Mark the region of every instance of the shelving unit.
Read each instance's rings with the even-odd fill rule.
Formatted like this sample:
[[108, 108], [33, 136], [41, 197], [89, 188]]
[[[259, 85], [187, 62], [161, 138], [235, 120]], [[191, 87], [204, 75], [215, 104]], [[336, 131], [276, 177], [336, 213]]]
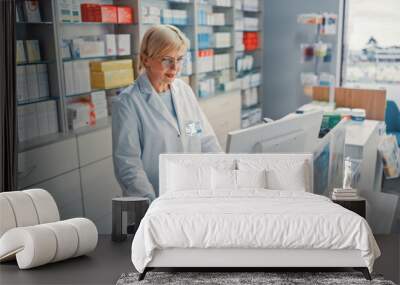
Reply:
[[[260, 28], [262, 24], [262, 14], [264, 1], [243, 1], [241, 7], [237, 2], [235, 6], [235, 32], [237, 37], [242, 40], [236, 43], [235, 57], [236, 65], [236, 77], [241, 79], [241, 97], [242, 101], [241, 116], [241, 127], [245, 128], [260, 122], [262, 115], [262, 99], [263, 89], [261, 77], [262, 69], [263, 35]], [[245, 37], [250, 35], [258, 37], [258, 44], [252, 44], [244, 45]]]
[[[20, 101], [19, 106], [54, 100], [57, 105], [58, 133], [63, 134], [70, 134], [75, 132], [68, 128], [67, 105], [79, 98], [87, 98], [91, 92], [100, 90], [87, 89], [83, 92], [67, 92], [64, 64], [68, 63], [112, 60], [132, 58], [136, 66], [140, 41], [147, 29], [157, 23], [168, 23], [178, 26], [187, 36], [191, 44], [188, 54], [189, 66], [180, 76], [189, 83], [197, 96], [203, 101], [228, 93], [240, 92], [243, 105], [241, 116], [245, 119], [251, 109], [261, 111], [261, 98], [253, 99], [250, 105], [246, 93], [248, 88], [257, 88], [257, 96], [262, 93], [262, 82], [256, 84], [257, 86], [246, 84], [246, 77], [262, 72], [262, 67], [255, 64], [246, 71], [239, 71], [237, 64], [238, 58], [248, 55], [253, 57], [255, 63], [261, 64], [262, 46], [262, 34], [259, 27], [253, 28], [244, 27], [243, 22], [247, 19], [254, 19], [261, 22], [263, 1], [250, 2], [250, 10], [248, 1], [238, 0], [191, 0], [185, 1], [145, 0], [99, 0], [99, 3], [131, 7], [133, 11], [133, 23], [67, 22], [62, 22], [60, 14], [60, 0], [39, 0], [41, 22], [30, 22], [22, 21], [17, 23], [17, 40], [23, 40], [34, 39], [39, 40], [40, 50], [42, 58], [37, 62], [18, 63], [18, 67], [31, 66], [37, 64], [44, 64], [47, 68], [49, 91], [49, 96]], [[98, 56], [83, 58], [63, 58], [62, 51], [63, 40], [84, 36], [99, 36], [106, 34], [130, 34], [131, 40], [131, 50], [130, 55], [122, 55]], [[258, 32], [259, 38], [259, 46], [253, 50], [237, 49], [237, 33]], [[202, 70], [204, 63], [201, 55], [207, 50], [213, 53], [209, 70]], [[22, 145], [32, 147], [41, 146], [34, 142], [41, 141], [30, 137]], [[168, 17], [168, 11], [179, 12], [185, 15], [180, 18]], [[229, 36], [224, 44], [215, 40], [218, 35], [225, 37]], [[148, 14], [149, 9], [154, 9], [159, 12], [158, 18]], [[201, 35], [207, 35], [209, 41], [205, 46], [201, 39]], [[223, 15], [223, 19], [212, 16], [216, 14]], [[118, 88], [102, 89], [109, 92]], [[249, 126], [249, 122], [240, 124], [244, 127]], [[24, 0], [18, 0], [19, 5], [23, 5]], [[135, 79], [138, 72], [135, 65]], [[226, 64], [221, 64], [222, 60], [227, 60]]]
[[[93, 219], [102, 233], [107, 233], [109, 229], [111, 210], [108, 204], [109, 198], [122, 193], [112, 171], [111, 128], [111, 116], [100, 119], [92, 126], [86, 126], [70, 129], [67, 112], [68, 106], [79, 99], [90, 98], [92, 92], [105, 91], [107, 95], [107, 105], [110, 106], [110, 98], [126, 86], [114, 88], [91, 88], [87, 88], [82, 92], [70, 92], [65, 65], [86, 64], [85, 62], [124, 59], [132, 59], [134, 64], [134, 77], [138, 75], [137, 64], [141, 39], [148, 28], [157, 23], [171, 24], [180, 28], [188, 38], [190, 42], [187, 59], [180, 77], [188, 82], [199, 99], [199, 103], [209, 120], [223, 148], [225, 148], [226, 135], [230, 131], [248, 126], [248, 115], [260, 110], [262, 87], [262, 83], [249, 81], [253, 75], [262, 72], [262, 34], [259, 29], [244, 29], [240, 24], [240, 18], [257, 18], [261, 25], [263, 1], [257, 0], [256, 11], [246, 11], [249, 0], [192, 0], [186, 1], [168, 0], [88, 0], [88, 2], [132, 7], [133, 11], [133, 23], [127, 24], [88, 22], [62, 22], [60, 12], [61, 0], [39, 0], [41, 21], [32, 23], [24, 21], [17, 23], [17, 40], [39, 40], [41, 58], [38, 62], [19, 62], [17, 68], [24, 68], [41, 64], [47, 66], [48, 86], [48, 95], [44, 97], [26, 99], [18, 102], [18, 108], [24, 108], [39, 118], [44, 104], [55, 104], [56, 112], [51, 120], [57, 124], [57, 130], [52, 133], [29, 137], [19, 143], [19, 188], [43, 187], [49, 190], [55, 197], [63, 218], [82, 215]], [[65, 39], [90, 36], [100, 36], [107, 34], [130, 34], [130, 55], [116, 55], [94, 56], [83, 58], [64, 58]], [[237, 38], [237, 33], [250, 32], [258, 31], [260, 45], [252, 50], [237, 49], [242, 40]], [[238, 70], [238, 59], [246, 55], [253, 57], [254, 64], [245, 70]], [[244, 98], [251, 88], [256, 88], [257, 103], [250, 106], [246, 105]], [[208, 70], [201, 70], [206, 66], [199, 55], [211, 50], [213, 56]], [[224, 14], [224, 22], [217, 17], [213, 19], [212, 14]], [[209, 40], [205, 45], [201, 34], [208, 34]], [[241, 123], [241, 117], [247, 120], [245, 124]], [[211, 84], [204, 89], [206, 80]], [[24, 0], [17, 0], [18, 4], [22, 4]]]
[[304, 72], [301, 73], [301, 84], [304, 90], [304, 94], [310, 95], [312, 86], [329, 86], [333, 88], [335, 84], [335, 77], [330, 73], [324, 71], [331, 63], [337, 48], [334, 44], [329, 42], [328, 37], [336, 34], [337, 24], [337, 15], [330, 13], [315, 13], [311, 14], [300, 14], [297, 20], [299, 24], [310, 27], [312, 31], [310, 34], [313, 39], [310, 42], [301, 44], [301, 50], [302, 56], [301, 61], [304, 67]]
[[[55, 133], [63, 133], [63, 120], [62, 93], [59, 84], [59, 75], [57, 62], [58, 52], [56, 40], [56, 32], [54, 22], [54, 2], [50, 1], [39, 1], [40, 21], [29, 22], [32, 18], [20, 18], [16, 26], [16, 37], [19, 44], [19, 51], [22, 51], [22, 57], [17, 64], [17, 96], [19, 135], [20, 142], [25, 141], [18, 147], [34, 144], [41, 139], [51, 137]], [[19, 0], [16, 2], [20, 16], [25, 1]], [[33, 40], [34, 44], [29, 45], [30, 54], [34, 54], [35, 59], [29, 58], [28, 54], [28, 42]], [[38, 43], [40, 52], [38, 55], [36, 42]]]

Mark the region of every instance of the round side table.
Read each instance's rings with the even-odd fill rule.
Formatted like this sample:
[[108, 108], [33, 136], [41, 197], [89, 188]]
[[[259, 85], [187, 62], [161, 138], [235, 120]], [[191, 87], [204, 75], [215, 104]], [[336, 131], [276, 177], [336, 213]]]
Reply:
[[[124, 241], [127, 237], [126, 233], [133, 234], [135, 233], [139, 225], [141, 220], [144, 216], [149, 206], [149, 199], [141, 197], [119, 197], [112, 199], [112, 241]], [[126, 229], [124, 229], [123, 222], [123, 213], [126, 212], [127, 216], [128, 224]], [[132, 232], [132, 225], [134, 229]]]

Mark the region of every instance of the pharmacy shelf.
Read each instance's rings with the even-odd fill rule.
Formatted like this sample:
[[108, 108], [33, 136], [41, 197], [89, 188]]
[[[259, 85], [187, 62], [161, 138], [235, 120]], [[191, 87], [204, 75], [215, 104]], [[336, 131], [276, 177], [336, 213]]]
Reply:
[[209, 75], [213, 74], [218, 73], [225, 70], [234, 70], [234, 67], [227, 67], [229, 68], [225, 68], [216, 70], [204, 71], [198, 72], [199, 75]]
[[239, 32], [253, 32], [258, 33], [262, 31], [259, 29], [244, 29], [242, 30], [236, 30]]
[[31, 150], [36, 148], [45, 146], [51, 144], [55, 142], [64, 140], [70, 138], [71, 136], [70, 134], [58, 133], [54, 133], [56, 134], [52, 134], [39, 137], [26, 141], [19, 142], [18, 147], [18, 152], [23, 152]]
[[262, 13], [262, 11], [260, 10], [240, 10], [245, 14], [252, 15], [256, 15], [260, 13]]
[[119, 86], [115, 87], [100, 89], [93, 89], [89, 91], [80, 93], [65, 95], [66, 98], [69, 98], [83, 96], [88, 95], [93, 92], [102, 91], [114, 90], [117, 89], [126, 88], [131, 85], [122, 85], [124, 86]]
[[23, 152], [31, 150], [36, 148], [41, 147], [52, 144], [55, 142], [62, 141], [74, 137], [78, 135], [84, 134], [108, 128], [111, 126], [112, 121], [110, 116], [108, 117], [97, 120], [96, 125], [88, 127], [79, 128], [75, 130], [71, 130], [65, 133], [59, 133], [51, 134], [35, 138], [28, 141], [23, 141], [18, 144], [18, 151]]
[[215, 9], [228, 10], [229, 10], [233, 8], [232, 6], [215, 5], [215, 4], [211, 6]]
[[237, 29], [234, 31], [239, 32], [261, 32], [261, 30], [259, 29]]
[[228, 96], [232, 94], [230, 93], [236, 92], [242, 90], [240, 89], [233, 89], [231, 90], [224, 91], [222, 90], [216, 90], [214, 93], [207, 96], [203, 96], [198, 98], [199, 101], [203, 101], [206, 100], [213, 98], [217, 96]]
[[[57, 141], [63, 138], [65, 134], [63, 126], [64, 122], [64, 115], [62, 95], [60, 87], [58, 52], [58, 46], [56, 24], [57, 22], [55, 14], [54, 6], [57, 0], [38, 1], [39, 3], [41, 21], [35, 22], [30, 22], [25, 20], [16, 22], [16, 37], [18, 41], [35, 40], [39, 41], [39, 51], [41, 60], [33, 62], [22, 62], [16, 63], [17, 69], [17, 88], [18, 92], [26, 92], [33, 96], [49, 95], [49, 96], [26, 100], [16, 102], [19, 121], [18, 125], [22, 124], [22, 128], [25, 123], [23, 117], [25, 110], [24, 106], [32, 106], [32, 110], [36, 110], [36, 104], [43, 102], [47, 102], [52, 103], [44, 106], [51, 106], [51, 112], [55, 111], [58, 117], [51, 118], [57, 120], [58, 133], [49, 135], [39, 136], [39, 127], [33, 131], [35, 137], [18, 144], [19, 151], [23, 151]], [[36, 112], [32, 116], [37, 118], [41, 115]], [[46, 73], [44, 76], [44, 68], [39, 65], [45, 65]], [[24, 51], [27, 55], [26, 45], [24, 43]], [[16, 1], [18, 6], [24, 1]], [[31, 51], [36, 52], [34, 44]], [[45, 83], [49, 89], [44, 91]], [[36, 79], [37, 85], [31, 81]], [[25, 80], [19, 77], [20, 76], [25, 76]]]
[[[195, 25], [191, 24], [173, 24], [167, 23], [163, 23], [161, 24], [171, 25], [181, 28], [192, 27]], [[140, 25], [147, 26], [152, 26], [155, 24], [147, 23], [143, 23]]]
[[192, 2], [196, 0], [183, 1], [175, 0], [174, 0], [167, 0], [168, 3], [174, 5], [181, 5], [179, 4], [186, 5], [190, 5], [194, 3]]
[[231, 28], [235, 25], [230, 24], [218, 25], [217, 25], [201, 24], [200, 24], [196, 26], [203, 27], [218, 28]]
[[245, 75], [257, 72], [260, 72], [262, 70], [262, 66], [257, 62], [258, 65], [254, 66], [250, 69], [243, 71], [238, 74], [242, 75]]
[[50, 21], [46, 21], [44, 22], [16, 22], [17, 25], [51, 25], [54, 23]]
[[224, 47], [202, 47], [197, 50], [207, 50], [211, 49], [218, 50], [224, 50], [233, 48], [233, 46], [228, 46]]
[[[234, 12], [238, 20], [248, 18], [258, 19], [258, 25], [251, 28], [247, 27], [240, 26], [240, 28], [235, 28], [235, 33], [244, 33], [248, 32], [257, 33], [259, 38], [259, 44], [258, 48], [250, 50], [234, 50], [235, 59], [250, 55], [254, 57], [254, 62], [252, 68], [246, 71], [236, 72], [236, 78], [242, 79], [253, 74], [261, 73], [262, 76], [263, 70], [262, 52], [263, 50], [263, 33], [260, 28], [263, 24], [263, 13], [265, 1], [259, 1], [258, 3], [259, 7], [254, 9], [249, 9], [245, 6], [250, 4], [244, 1], [242, 3], [242, 7], [235, 6]], [[258, 84], [251, 85], [245, 88], [241, 88], [241, 94], [243, 99], [245, 98], [242, 96], [251, 96], [250, 93], [247, 93], [247, 90], [257, 88], [258, 103], [251, 106], [242, 105], [241, 114], [251, 113], [252, 110], [262, 110], [263, 101], [262, 100], [262, 96], [264, 88], [263, 83], [261, 78], [261, 82]], [[242, 127], [248, 127], [247, 122], [245, 125], [242, 116]], [[250, 119], [247, 117], [246, 121]], [[241, 101], [245, 102], [246, 100]], [[260, 122], [256, 122], [256, 124]]]
[[60, 25], [80, 25], [89, 25], [87, 26], [93, 25], [97, 25], [101, 26], [108, 25], [116, 25], [127, 26], [131, 26], [138, 25], [135, 23], [117, 23], [99, 22], [59, 22]]
[[241, 90], [246, 90], [254, 88], [257, 88], [261, 86], [261, 82], [260, 84], [254, 85], [250, 85], [250, 86], [245, 88], [241, 88]]
[[259, 101], [258, 103], [250, 106], [249, 106], [244, 107], [243, 105], [241, 111], [243, 112], [248, 111], [262, 107], [261, 106], [260, 102]]
[[55, 63], [55, 61], [51, 60], [43, 60], [41, 61], [31, 62], [17, 63], [17, 66], [35, 65], [40, 64], [48, 64]]
[[251, 53], [260, 52], [263, 50], [260, 48], [256, 48], [258, 49], [248, 50], [235, 50], [236, 53]]
[[[19, 102], [19, 106], [47, 100], [57, 100], [57, 107], [59, 114], [59, 124], [60, 134], [48, 137], [44, 141], [62, 139], [67, 134], [79, 132], [80, 133], [88, 132], [93, 128], [87, 127], [72, 131], [68, 129], [67, 116], [67, 106], [72, 99], [87, 96], [92, 92], [103, 90], [106, 91], [128, 87], [123, 86], [105, 89], [96, 89], [81, 93], [66, 95], [63, 62], [97, 60], [108, 60], [128, 58], [133, 58], [136, 64], [139, 54], [140, 40], [147, 29], [154, 24], [146, 24], [142, 15], [144, 7], [150, 6], [165, 9], [175, 9], [187, 11], [188, 24], [176, 24], [188, 37], [191, 42], [192, 70], [191, 74], [181, 74], [180, 77], [189, 77], [190, 83], [194, 91], [198, 95], [199, 82], [203, 79], [212, 78], [216, 80], [215, 92], [209, 96], [197, 99], [206, 100], [230, 93], [236, 90], [224, 91], [218, 90], [219, 77], [225, 72], [231, 70], [229, 76], [231, 81], [240, 80], [243, 76], [257, 72], [261, 72], [262, 68], [255, 68], [245, 73], [235, 73], [235, 59], [242, 54], [254, 54], [258, 61], [262, 47], [252, 51], [238, 51], [234, 49], [236, 26], [235, 17], [257, 17], [261, 20], [262, 10], [252, 11], [237, 9], [233, 0], [231, 6], [214, 5], [213, 1], [202, 2], [197, 0], [191, 0], [187, 2], [168, 0], [112, 0], [113, 4], [131, 6], [134, 11], [134, 23], [129, 24], [121, 23], [81, 22], [64, 22], [60, 19], [58, 11], [59, 5], [58, 0], [40, 1], [41, 8], [47, 11], [43, 22], [17, 22], [17, 30], [21, 29], [21, 39], [28, 39], [28, 32], [34, 32], [34, 36], [40, 40], [41, 47], [46, 40], [54, 45], [55, 50], [45, 48], [42, 57], [55, 60], [30, 63], [22, 63], [18, 65], [39, 64], [48, 64], [49, 83], [53, 84], [49, 94], [60, 97], [41, 99], [37, 101]], [[62, 58], [61, 40], [74, 37], [107, 34], [105, 33], [126, 34], [131, 34], [131, 55], [123, 56], [118, 55], [83, 58]], [[199, 72], [200, 62], [196, 56], [198, 52], [207, 49], [213, 49], [215, 54], [224, 53], [229, 53], [231, 58], [229, 63], [230, 67], [206, 72]], [[211, 35], [217, 32], [226, 32], [231, 34], [231, 45], [220, 47], [212, 46], [208, 48], [199, 48], [197, 35], [205, 32]], [[201, 9], [209, 13], [225, 13], [225, 25], [198, 25], [199, 18], [198, 13]], [[34, 139], [32, 145], [38, 145], [34, 142], [43, 140]], [[259, 93], [262, 93], [262, 83], [259, 87]], [[107, 123], [99, 125], [109, 126], [109, 119]], [[43, 30], [44, 36], [39, 35]], [[261, 6], [264, 1], [259, 0]], [[24, 142], [24, 146], [31, 144]], [[57, 78], [56, 82], [52, 78]], [[260, 36], [260, 45], [262, 41]]]
[[69, 132], [73, 134], [78, 135], [84, 134], [96, 131], [110, 127], [112, 121], [111, 116], [110, 116], [96, 120], [96, 124], [93, 126], [87, 126], [75, 129], [76, 130], [70, 130]]
[[55, 100], [59, 100], [59, 98], [55, 97], [42, 97], [44, 98], [32, 99], [34, 100], [18, 101], [17, 104], [18, 106], [22, 106], [31, 104], [35, 103], [48, 101]]
[[132, 55], [110, 55], [108, 56], [97, 56], [93, 57], [79, 58], [65, 58], [64, 57], [63, 62], [77, 61], [86, 60], [102, 59], [107, 60], [120, 59], [127, 58], [131, 58]]

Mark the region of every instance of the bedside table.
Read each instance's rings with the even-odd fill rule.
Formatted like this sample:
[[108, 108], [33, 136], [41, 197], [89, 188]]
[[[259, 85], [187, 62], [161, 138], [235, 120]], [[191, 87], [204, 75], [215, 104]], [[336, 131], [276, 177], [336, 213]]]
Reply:
[[[130, 197], [120, 197], [112, 199], [112, 241], [122, 241], [126, 240], [128, 234], [134, 234], [139, 226], [141, 220], [144, 216], [149, 206], [149, 200], [146, 198], [128, 196]], [[125, 230], [123, 223], [123, 212], [126, 212], [128, 222], [135, 222], [131, 225], [126, 225], [127, 227]], [[129, 221], [132, 217], [133, 221]]]
[[361, 216], [361, 217], [366, 218], [366, 201], [364, 198], [360, 197], [358, 198], [356, 198], [349, 200], [332, 199], [333, 202], [340, 205], [345, 208], [356, 213]]

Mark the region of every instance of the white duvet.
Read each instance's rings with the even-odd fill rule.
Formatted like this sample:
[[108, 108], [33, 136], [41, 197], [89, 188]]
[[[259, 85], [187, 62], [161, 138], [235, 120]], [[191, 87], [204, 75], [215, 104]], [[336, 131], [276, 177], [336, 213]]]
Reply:
[[134, 238], [132, 246], [132, 261], [136, 269], [141, 273], [152, 258], [155, 249], [175, 248], [242, 248], [337, 249], [359, 249], [367, 267], [372, 271], [374, 260], [380, 256], [380, 251], [365, 219], [354, 213], [345, 209], [322, 196], [304, 192], [257, 189], [247, 189], [247, 190], [220, 192], [218, 196], [196, 191], [173, 192], [165, 194], [154, 201], [142, 221]]

